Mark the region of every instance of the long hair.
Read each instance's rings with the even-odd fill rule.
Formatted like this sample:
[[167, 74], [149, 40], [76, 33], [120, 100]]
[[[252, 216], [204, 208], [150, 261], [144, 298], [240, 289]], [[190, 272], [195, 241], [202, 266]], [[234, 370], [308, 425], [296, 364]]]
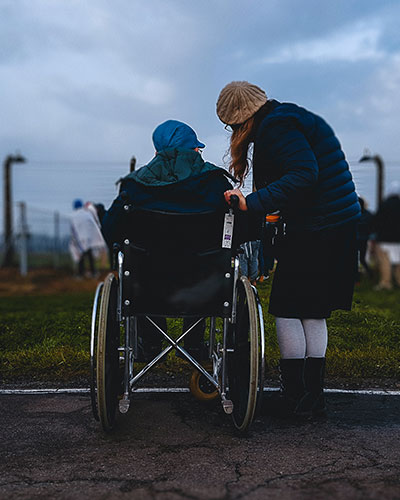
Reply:
[[230, 156], [229, 170], [240, 182], [240, 186], [243, 186], [245, 177], [246, 177], [252, 165], [252, 158], [250, 158], [252, 150], [249, 146], [254, 142], [258, 128], [263, 119], [271, 111], [271, 102], [267, 101], [256, 113], [242, 124], [236, 126], [232, 126], [233, 130], [231, 137], [229, 150], [227, 152]]
[[240, 182], [240, 186], [242, 186], [251, 166], [251, 160], [249, 156], [249, 146], [254, 140], [255, 118], [254, 115], [239, 126], [234, 128], [231, 136], [229, 153], [231, 158], [229, 166], [229, 170]]

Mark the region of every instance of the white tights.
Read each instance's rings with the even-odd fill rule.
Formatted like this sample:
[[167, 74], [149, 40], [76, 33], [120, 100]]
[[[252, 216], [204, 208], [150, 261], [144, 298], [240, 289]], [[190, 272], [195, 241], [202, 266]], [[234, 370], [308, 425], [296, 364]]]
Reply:
[[276, 325], [278, 342], [282, 359], [296, 359], [308, 357], [314, 357], [318, 358], [325, 357], [327, 347], [328, 337], [327, 327], [325, 319], [306, 319], [286, 318], [276, 317]]

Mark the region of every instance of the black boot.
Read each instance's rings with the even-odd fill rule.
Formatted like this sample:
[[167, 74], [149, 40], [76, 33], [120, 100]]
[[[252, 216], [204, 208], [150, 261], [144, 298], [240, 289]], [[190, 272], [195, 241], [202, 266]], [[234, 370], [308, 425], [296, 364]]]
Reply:
[[301, 415], [319, 417], [326, 417], [326, 408], [325, 399], [323, 391], [324, 383], [326, 358], [317, 358], [309, 357], [305, 359], [304, 372], [304, 380], [306, 392], [306, 396], [304, 397], [296, 410], [297, 414]]
[[301, 402], [305, 395], [305, 389], [303, 376], [304, 366], [304, 359], [280, 359], [280, 367], [281, 389], [279, 393], [274, 395], [270, 398], [265, 398], [265, 409], [264, 413], [273, 416], [281, 418], [289, 418], [297, 415], [297, 408]]

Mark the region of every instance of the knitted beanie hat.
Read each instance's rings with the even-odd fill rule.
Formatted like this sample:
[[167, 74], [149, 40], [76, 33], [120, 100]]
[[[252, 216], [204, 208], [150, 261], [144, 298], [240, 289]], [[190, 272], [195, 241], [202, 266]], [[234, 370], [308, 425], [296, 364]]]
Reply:
[[223, 123], [231, 125], [242, 124], [259, 110], [267, 101], [267, 97], [265, 93], [261, 88], [246, 81], [233, 81], [225, 86], [220, 93], [216, 107], [218, 117]]

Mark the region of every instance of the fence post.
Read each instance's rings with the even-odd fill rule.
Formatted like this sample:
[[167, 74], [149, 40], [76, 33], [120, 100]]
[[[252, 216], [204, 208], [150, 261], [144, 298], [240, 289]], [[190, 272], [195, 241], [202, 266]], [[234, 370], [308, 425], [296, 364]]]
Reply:
[[14, 249], [13, 234], [12, 200], [11, 185], [11, 166], [15, 163], [25, 163], [26, 159], [19, 154], [12, 156], [7, 156], [4, 162], [3, 169], [4, 179], [3, 183], [4, 193], [4, 239], [5, 251], [3, 259], [3, 267], [8, 267], [12, 266], [13, 262]]
[[20, 232], [19, 236], [20, 242], [20, 272], [21, 276], [26, 276], [28, 271], [28, 240], [29, 236], [26, 215], [26, 206], [25, 202], [19, 202], [18, 204], [20, 212]]
[[58, 211], [55, 211], [54, 214], [54, 268], [58, 268], [59, 266], [59, 261], [60, 239], [60, 215]]

